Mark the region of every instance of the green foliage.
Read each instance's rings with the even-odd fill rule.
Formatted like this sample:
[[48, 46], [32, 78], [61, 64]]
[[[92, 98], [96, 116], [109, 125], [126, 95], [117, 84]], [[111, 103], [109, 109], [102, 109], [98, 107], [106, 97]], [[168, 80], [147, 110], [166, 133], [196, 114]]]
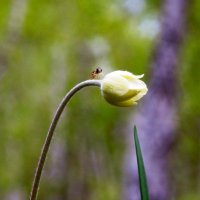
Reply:
[[134, 126], [134, 135], [135, 143], [136, 153], [138, 169], [139, 181], [140, 186], [141, 200], [149, 200], [149, 196], [147, 180], [146, 175], [144, 163], [141, 149], [140, 144], [138, 137], [137, 130], [136, 126]]

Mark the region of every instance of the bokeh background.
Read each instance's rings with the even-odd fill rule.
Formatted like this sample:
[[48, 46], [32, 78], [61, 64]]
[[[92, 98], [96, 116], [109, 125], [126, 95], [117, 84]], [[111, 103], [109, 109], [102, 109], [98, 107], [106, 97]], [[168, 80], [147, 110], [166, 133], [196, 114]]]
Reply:
[[[144, 80], [148, 83], [151, 78], [151, 63], [154, 57], [156, 45], [159, 41], [161, 32], [161, 18], [165, 1], [151, 0], [78, 0], [74, 1], [54, 0], [0, 0], [0, 7], [0, 200], [23, 200], [28, 198], [39, 154], [54, 112], [61, 99], [72, 86], [81, 81], [89, 78], [91, 71], [100, 66], [105, 73], [115, 70], [127, 70], [137, 74], [145, 74]], [[129, 116], [137, 112], [137, 107], [125, 108], [114, 107], [105, 102], [97, 88], [87, 88], [78, 93], [69, 104], [62, 117], [56, 132], [49, 154], [41, 184], [38, 199], [59, 200], [65, 199], [82, 200], [114, 200], [123, 199], [124, 159], [126, 152], [126, 130], [127, 123], [133, 127], [134, 121], [130, 124]], [[200, 198], [200, 105], [199, 101], [200, 93], [199, 79], [200, 33], [200, 1], [194, 0], [189, 2], [184, 14], [185, 20], [185, 26], [179, 59], [177, 68], [179, 76], [177, 77], [178, 93], [177, 109], [178, 111], [176, 135], [168, 154], [169, 174], [174, 200], [196, 200]], [[143, 100], [138, 103], [142, 106]]]

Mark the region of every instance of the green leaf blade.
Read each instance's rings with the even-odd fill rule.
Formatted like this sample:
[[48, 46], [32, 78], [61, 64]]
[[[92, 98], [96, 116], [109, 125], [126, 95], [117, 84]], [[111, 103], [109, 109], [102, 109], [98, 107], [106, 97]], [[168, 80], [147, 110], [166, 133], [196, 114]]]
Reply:
[[142, 153], [140, 145], [136, 126], [134, 126], [134, 135], [135, 145], [137, 161], [138, 169], [139, 178], [140, 188], [141, 200], [149, 200], [149, 194], [147, 180], [146, 176], [145, 167], [144, 165]]

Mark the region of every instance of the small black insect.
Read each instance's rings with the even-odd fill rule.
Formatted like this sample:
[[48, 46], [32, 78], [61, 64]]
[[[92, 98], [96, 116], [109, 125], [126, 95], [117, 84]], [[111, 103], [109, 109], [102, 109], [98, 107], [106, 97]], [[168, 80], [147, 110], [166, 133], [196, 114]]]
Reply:
[[97, 70], [92, 71], [91, 74], [91, 78], [94, 79], [98, 79], [99, 78], [99, 74], [103, 73], [102, 72], [102, 70], [99, 66], [98, 68], [95, 69]]

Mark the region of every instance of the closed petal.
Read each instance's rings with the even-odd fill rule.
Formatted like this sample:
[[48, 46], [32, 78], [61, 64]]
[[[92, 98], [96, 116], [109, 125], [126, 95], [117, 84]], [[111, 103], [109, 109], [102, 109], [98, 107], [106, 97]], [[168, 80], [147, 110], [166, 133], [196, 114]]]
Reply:
[[131, 106], [136, 104], [136, 101], [143, 97], [147, 92], [148, 91], [145, 83], [138, 79], [143, 77], [143, 75], [138, 76], [126, 71], [115, 71], [106, 75], [102, 80], [101, 88], [101, 92], [105, 99], [111, 104], [119, 106]]
[[132, 99], [131, 99], [124, 101], [120, 102], [116, 102], [116, 104], [114, 104], [114, 105], [122, 107], [129, 107], [137, 104], [137, 102], [136, 102]]

